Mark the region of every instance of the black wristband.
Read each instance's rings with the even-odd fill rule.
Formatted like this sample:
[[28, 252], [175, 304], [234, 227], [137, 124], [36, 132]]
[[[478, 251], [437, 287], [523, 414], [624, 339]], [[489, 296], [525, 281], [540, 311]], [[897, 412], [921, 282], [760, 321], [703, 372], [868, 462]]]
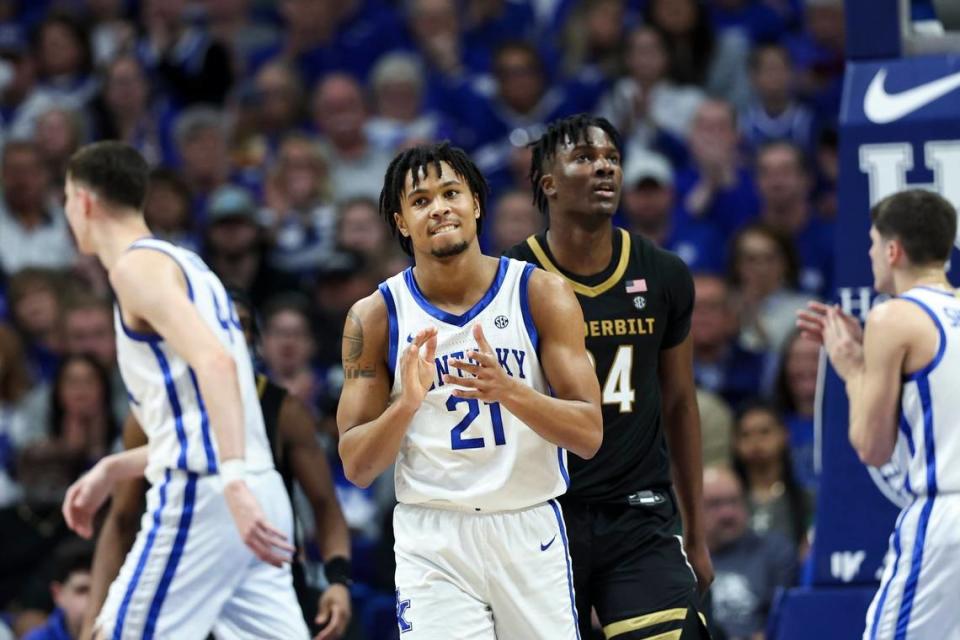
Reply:
[[328, 584], [341, 584], [348, 587], [353, 585], [351, 566], [350, 560], [342, 556], [337, 556], [324, 563], [324, 571]]

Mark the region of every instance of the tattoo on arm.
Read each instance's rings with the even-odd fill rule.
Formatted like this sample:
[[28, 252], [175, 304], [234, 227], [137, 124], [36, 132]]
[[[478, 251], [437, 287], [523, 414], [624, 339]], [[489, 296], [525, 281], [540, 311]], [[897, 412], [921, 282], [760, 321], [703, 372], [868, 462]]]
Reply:
[[344, 378], [347, 379], [368, 378], [372, 378], [376, 376], [376, 368], [372, 365], [364, 367], [354, 366], [349, 365], [344, 367]]
[[[359, 359], [363, 352], [364, 342], [362, 325], [359, 317], [352, 309], [348, 312], [346, 324], [343, 335], [343, 358], [345, 363], [355, 362]], [[351, 369], [356, 369], [356, 367], [349, 367], [345, 366], [345, 373]]]

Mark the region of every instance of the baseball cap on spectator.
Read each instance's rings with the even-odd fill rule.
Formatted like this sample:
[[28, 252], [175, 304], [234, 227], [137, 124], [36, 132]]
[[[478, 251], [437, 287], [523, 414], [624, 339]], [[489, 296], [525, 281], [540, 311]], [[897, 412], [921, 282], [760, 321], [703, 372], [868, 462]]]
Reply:
[[257, 224], [257, 207], [253, 198], [247, 190], [233, 185], [227, 185], [217, 188], [210, 197], [207, 217], [210, 224], [230, 219], [240, 218]]
[[668, 160], [661, 154], [645, 150], [637, 150], [628, 157], [623, 169], [624, 182], [625, 188], [635, 188], [641, 186], [672, 186], [674, 182], [673, 170]]

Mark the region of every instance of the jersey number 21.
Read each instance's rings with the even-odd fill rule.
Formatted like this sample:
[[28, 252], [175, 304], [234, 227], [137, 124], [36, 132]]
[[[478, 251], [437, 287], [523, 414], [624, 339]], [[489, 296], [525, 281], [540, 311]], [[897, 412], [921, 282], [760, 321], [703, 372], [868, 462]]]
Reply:
[[[482, 448], [486, 446], [483, 436], [468, 438], [463, 437], [464, 432], [480, 415], [480, 402], [476, 399], [450, 396], [445, 404], [449, 411], [455, 411], [458, 404], [467, 404], [468, 408], [467, 414], [451, 429], [451, 448], [454, 450]], [[505, 445], [505, 438], [501, 412], [499, 403], [484, 403], [489, 411], [493, 430], [495, 446]]]

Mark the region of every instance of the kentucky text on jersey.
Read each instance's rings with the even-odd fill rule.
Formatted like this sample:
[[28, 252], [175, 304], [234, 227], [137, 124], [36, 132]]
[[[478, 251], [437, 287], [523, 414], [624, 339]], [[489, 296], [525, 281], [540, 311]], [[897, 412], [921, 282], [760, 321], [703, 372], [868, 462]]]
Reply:
[[655, 317], [643, 318], [629, 317], [609, 320], [592, 320], [584, 323], [585, 327], [585, 336], [590, 337], [640, 335], [653, 335], [655, 330]]
[[[435, 358], [436, 378], [430, 390], [444, 386], [443, 375], [455, 375], [459, 377], [467, 377], [461, 369], [451, 366], [450, 361], [461, 360], [476, 364], [475, 360], [465, 357], [468, 352], [480, 350], [476, 347], [462, 351], [451, 352]], [[500, 367], [510, 376], [525, 380], [524, 366], [527, 355], [525, 350], [494, 347]]]

